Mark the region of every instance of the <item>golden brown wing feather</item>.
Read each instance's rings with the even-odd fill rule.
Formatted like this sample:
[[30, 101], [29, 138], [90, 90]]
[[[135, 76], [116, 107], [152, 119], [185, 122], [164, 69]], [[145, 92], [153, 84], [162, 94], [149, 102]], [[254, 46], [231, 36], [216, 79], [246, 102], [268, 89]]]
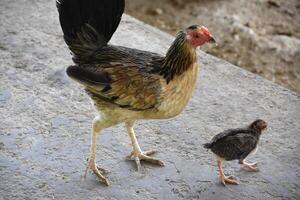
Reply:
[[95, 64], [89, 64], [78, 66], [72, 66], [68, 68], [67, 72], [69, 76], [86, 86], [86, 88], [89, 92], [90, 95], [99, 97], [106, 101], [116, 104], [119, 106], [132, 110], [144, 110], [155, 107], [159, 100], [161, 88], [160, 80], [161, 76], [155, 73], [149, 72], [150, 66], [139, 66], [134, 63], [109, 62], [111, 63]]
[[157, 102], [160, 95], [160, 89], [161, 91], [160, 82], [160, 76], [156, 74], [149, 73], [142, 70], [133, 64], [131, 63], [114, 63], [111, 65], [103, 67], [103, 70], [108, 73], [111, 79], [111, 89], [104, 93], [106, 96], [113, 97], [119, 97], [113, 102], [123, 107], [127, 107], [134, 110], [143, 110], [153, 108]]

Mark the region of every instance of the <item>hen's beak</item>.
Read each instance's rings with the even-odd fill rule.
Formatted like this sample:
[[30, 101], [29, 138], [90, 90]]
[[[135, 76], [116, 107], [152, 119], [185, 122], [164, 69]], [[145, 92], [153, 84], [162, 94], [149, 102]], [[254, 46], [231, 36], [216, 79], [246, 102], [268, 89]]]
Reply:
[[211, 37], [208, 41], [208, 43], [216, 43], [216, 39], [215, 41], [214, 37]]

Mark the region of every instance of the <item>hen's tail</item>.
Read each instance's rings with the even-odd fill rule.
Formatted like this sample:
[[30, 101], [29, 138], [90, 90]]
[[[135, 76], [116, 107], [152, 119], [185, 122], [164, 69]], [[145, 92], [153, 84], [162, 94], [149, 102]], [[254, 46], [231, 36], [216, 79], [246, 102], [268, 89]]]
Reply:
[[78, 64], [85, 63], [86, 59], [92, 55], [96, 50], [100, 49], [107, 44], [120, 23], [121, 17], [124, 11], [125, 4], [124, 0], [57, 0], [56, 4], [59, 14], [59, 19], [64, 35], [64, 39], [72, 53], [74, 62]]

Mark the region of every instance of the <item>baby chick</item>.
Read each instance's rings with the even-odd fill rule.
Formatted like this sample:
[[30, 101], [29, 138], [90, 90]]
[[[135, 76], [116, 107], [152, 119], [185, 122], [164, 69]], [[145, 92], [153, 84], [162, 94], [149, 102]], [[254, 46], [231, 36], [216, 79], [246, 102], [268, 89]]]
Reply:
[[257, 163], [246, 163], [245, 158], [256, 150], [260, 137], [262, 133], [267, 128], [267, 124], [264, 120], [258, 119], [253, 122], [246, 128], [242, 128], [232, 129], [226, 130], [214, 136], [210, 142], [203, 145], [205, 149], [209, 149], [215, 154], [219, 171], [219, 177], [222, 184], [225, 185], [226, 183], [231, 184], [239, 184], [236, 180], [233, 179], [233, 176], [225, 176], [222, 167], [222, 161], [238, 160], [239, 163], [243, 169], [247, 169], [253, 171], [257, 171]]

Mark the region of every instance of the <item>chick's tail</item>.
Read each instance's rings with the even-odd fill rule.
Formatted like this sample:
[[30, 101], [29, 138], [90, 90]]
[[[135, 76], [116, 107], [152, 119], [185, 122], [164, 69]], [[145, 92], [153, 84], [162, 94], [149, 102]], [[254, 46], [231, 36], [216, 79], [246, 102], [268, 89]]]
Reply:
[[85, 63], [88, 58], [94, 54], [94, 52], [106, 45], [119, 25], [124, 10], [125, 4], [124, 0], [57, 0], [56, 4], [59, 14], [59, 19], [63, 32], [65, 41], [72, 53], [73, 57], [73, 61], [77, 64]]
[[204, 146], [203, 147], [207, 149], [210, 149], [212, 145], [211, 143], [206, 143], [202, 145]]

